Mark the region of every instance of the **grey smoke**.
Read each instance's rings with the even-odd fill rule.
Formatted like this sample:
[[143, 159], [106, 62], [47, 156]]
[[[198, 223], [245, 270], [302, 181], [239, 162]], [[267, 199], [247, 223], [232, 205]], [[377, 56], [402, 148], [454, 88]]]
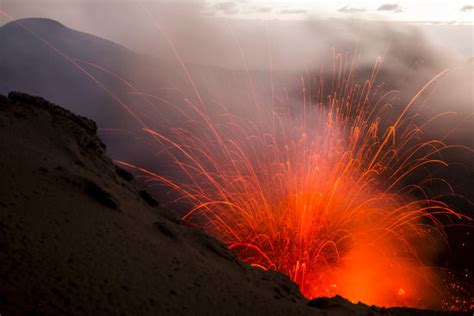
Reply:
[[349, 6], [344, 6], [339, 9], [338, 12], [345, 13], [355, 13], [364, 12], [367, 10], [363, 8], [357, 8]]
[[215, 4], [214, 7], [218, 13], [219, 12], [228, 15], [237, 14], [239, 11], [237, 3], [229, 1], [227, 2], [220, 2]]
[[460, 10], [463, 12], [467, 12], [474, 11], [474, 5], [467, 5], [463, 6]]
[[280, 12], [282, 14], [303, 14], [307, 13], [307, 10], [303, 9], [285, 9]]
[[396, 4], [384, 4], [380, 6], [377, 10], [380, 11], [398, 11], [402, 9], [400, 8], [399, 4], [394, 3]]
[[[362, 81], [369, 72], [378, 56], [382, 56], [383, 62], [378, 79], [388, 87], [400, 90], [399, 107], [408, 101], [425, 82], [444, 69], [453, 69], [449, 74], [440, 80], [425, 110], [426, 114], [449, 110], [457, 113], [457, 117], [469, 117], [473, 109], [473, 98], [470, 87], [474, 86], [472, 62], [467, 62], [472, 56], [472, 28], [460, 26], [427, 26], [365, 21], [348, 19], [338, 20], [309, 19], [297, 21], [275, 20], [245, 20], [210, 17], [204, 13], [210, 10], [232, 10], [239, 6], [234, 2], [222, 2], [211, 8], [203, 2], [185, 1], [146, 3], [142, 6], [133, 1], [125, 3], [112, 1], [95, 2], [76, 0], [60, 1], [4, 0], [0, 8], [15, 17], [36, 16], [46, 16], [60, 21], [72, 28], [91, 33], [115, 41], [143, 54], [154, 56], [167, 65], [164, 69], [151, 70], [164, 78], [173, 77], [166, 72], [172, 69], [182, 77], [182, 71], [164, 35], [169, 38], [185, 62], [196, 67], [193, 74], [199, 87], [220, 101], [241, 104], [249, 101], [246, 69], [253, 78], [261, 101], [269, 99], [270, 87], [270, 68], [274, 75], [274, 85], [280, 92], [284, 89], [297, 96], [300, 88], [299, 74], [318, 74], [323, 64], [326, 77], [330, 78], [333, 59], [330, 48], [345, 52], [353, 52], [356, 48], [360, 57], [358, 63]], [[472, 130], [467, 123], [451, 134], [454, 140], [472, 140]], [[346, 6], [338, 10], [343, 13], [362, 13], [365, 9]], [[243, 79], [239, 85], [228, 82], [232, 76]], [[297, 9], [287, 12], [295, 15], [305, 13]], [[231, 77], [223, 69], [235, 69]], [[437, 131], [441, 133], [445, 126], [438, 125]], [[145, 70], [130, 69], [129, 73]]]
[[274, 10], [270, 7], [262, 7], [264, 8], [260, 8], [256, 11], [259, 13], [269, 13], [273, 11]]

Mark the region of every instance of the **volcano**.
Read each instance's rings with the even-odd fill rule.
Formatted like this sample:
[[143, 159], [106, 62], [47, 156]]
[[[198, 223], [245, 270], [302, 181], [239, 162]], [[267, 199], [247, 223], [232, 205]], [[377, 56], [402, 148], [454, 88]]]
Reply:
[[172, 211], [160, 208], [157, 201], [127, 172], [115, 166], [105, 154], [105, 146], [97, 136], [95, 123], [39, 98], [19, 93], [10, 93], [8, 97], [0, 96], [0, 171], [2, 178], [0, 185], [0, 282], [0, 310], [7, 315], [65, 315], [116, 315], [120, 314], [163, 315], [218, 315], [238, 313], [248, 315], [444, 315], [449, 313], [433, 312], [402, 308], [383, 309], [359, 303], [355, 305], [340, 297], [306, 300], [299, 292], [297, 286], [286, 277], [276, 272], [264, 271], [239, 262], [234, 255], [219, 242], [202, 232], [182, 224]]
[[[444, 146], [445, 125], [422, 129], [431, 117], [430, 111], [418, 112], [407, 109], [406, 129], [399, 129], [398, 121], [391, 127], [390, 116], [376, 115], [367, 119], [380, 87], [397, 83], [400, 69], [380, 70], [383, 81], [379, 86], [364, 63], [355, 75], [343, 68], [352, 63], [336, 56], [340, 73], [314, 77], [308, 70], [307, 78], [295, 72], [271, 72], [271, 86], [267, 70], [236, 70], [185, 63], [177, 53], [177, 62], [141, 55], [111, 41], [73, 30], [53, 20], [32, 18], [13, 22], [0, 27], [0, 94], [15, 90], [42, 96], [64, 106], [67, 111], [43, 99], [16, 92], [0, 99], [1, 159], [1, 206], [2, 284], [0, 291], [0, 309], [12, 314], [299, 314], [435, 314], [396, 306], [461, 310], [472, 308], [469, 241], [472, 186], [472, 150], [460, 155], [445, 151], [440, 159], [426, 159], [441, 152]], [[402, 111], [410, 92], [404, 92], [399, 103], [392, 98], [381, 98], [377, 105]], [[472, 118], [466, 114], [462, 134], [453, 133], [467, 148], [471, 143], [468, 124]], [[392, 188], [416, 188], [403, 195], [383, 194], [393, 186], [380, 183], [399, 175]], [[406, 68], [426, 73], [440, 65], [428, 53], [425, 65]], [[421, 166], [421, 172], [411, 174], [395, 163], [417, 157], [412, 166]], [[433, 278], [429, 270], [411, 269], [415, 261], [442, 271]], [[411, 152], [397, 149], [401, 145], [412, 139], [422, 145]], [[341, 221], [336, 238], [323, 238]], [[408, 81], [412, 91], [420, 88], [418, 80]], [[424, 209], [447, 211], [433, 217]], [[448, 197], [438, 185], [450, 183]], [[433, 148], [424, 156], [415, 156], [422, 148]], [[354, 304], [358, 302], [395, 307], [387, 308]], [[447, 96], [436, 101], [434, 108], [441, 108]], [[452, 192], [467, 196], [460, 204]], [[322, 204], [327, 212], [333, 217], [319, 216]], [[423, 168], [425, 159], [440, 165]], [[360, 108], [354, 100], [371, 100]], [[391, 300], [373, 300], [388, 293]], [[425, 201], [419, 204], [401, 203], [418, 199]], [[331, 81], [335, 91], [324, 92]], [[426, 303], [418, 300], [435, 293]], [[371, 203], [380, 195], [384, 203]], [[432, 102], [423, 96], [419, 103]], [[436, 70], [440, 78], [447, 71]], [[409, 258], [401, 262], [389, 258]], [[431, 182], [429, 190], [420, 187]], [[399, 217], [382, 216], [397, 213]], [[137, 179], [124, 168], [137, 174]]]

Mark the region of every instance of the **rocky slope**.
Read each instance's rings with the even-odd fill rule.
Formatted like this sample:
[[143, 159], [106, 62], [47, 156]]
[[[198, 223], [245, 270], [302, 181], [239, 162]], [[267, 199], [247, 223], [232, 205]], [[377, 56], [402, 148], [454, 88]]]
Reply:
[[405, 309], [381, 309], [360, 304], [354, 305], [339, 297], [331, 299], [317, 299], [309, 302], [301, 296], [296, 285], [279, 273], [262, 271], [241, 263], [219, 242], [199, 231], [184, 225], [170, 212], [159, 208], [158, 204], [129, 173], [116, 167], [105, 154], [105, 147], [96, 134], [96, 126], [93, 121], [75, 115], [42, 99], [19, 93], [11, 93], [7, 98], [0, 95], [0, 315], [270, 315], [403, 315], [408, 314], [431, 315], [435, 313]]

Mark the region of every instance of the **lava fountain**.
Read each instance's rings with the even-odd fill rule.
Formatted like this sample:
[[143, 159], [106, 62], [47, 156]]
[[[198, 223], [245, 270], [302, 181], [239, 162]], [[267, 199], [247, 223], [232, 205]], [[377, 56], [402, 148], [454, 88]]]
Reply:
[[[143, 172], [148, 181], [171, 188], [177, 202], [190, 203], [191, 207], [182, 219], [205, 230], [226, 244], [241, 260], [261, 269], [281, 271], [297, 283], [305, 297], [342, 295], [353, 301], [386, 306], [438, 307], [442, 294], [440, 278], [431, 261], [444, 239], [442, 219], [461, 216], [444, 203], [429, 196], [425, 184], [439, 181], [420, 171], [434, 164], [445, 165], [439, 153], [447, 146], [440, 140], [420, 140], [422, 132], [433, 120], [419, 122], [419, 110], [434, 81], [445, 73], [440, 73], [418, 91], [409, 103], [401, 107], [390, 104], [396, 91], [384, 91], [383, 85], [376, 82], [379, 60], [365, 82], [358, 83], [355, 58], [349, 62], [337, 54], [332, 82], [325, 82], [323, 74], [309, 93], [302, 78], [301, 106], [280, 106], [273, 104], [263, 105], [256, 101], [249, 112], [230, 110], [224, 107], [210, 111], [202, 101], [196, 102], [187, 99], [184, 105], [176, 108], [182, 118], [183, 127], [170, 127], [165, 133], [145, 128], [160, 150], [173, 160], [179, 171], [179, 176], [168, 176], [143, 169], [124, 162], [119, 163]], [[426, 176], [415, 184], [404, 181], [418, 171]]]

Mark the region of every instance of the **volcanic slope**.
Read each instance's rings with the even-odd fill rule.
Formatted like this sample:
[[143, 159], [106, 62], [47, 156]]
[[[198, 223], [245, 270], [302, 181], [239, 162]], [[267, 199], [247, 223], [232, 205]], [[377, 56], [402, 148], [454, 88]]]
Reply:
[[73, 114], [42, 99], [19, 93], [10, 93], [8, 97], [0, 97], [0, 315], [269, 315], [403, 315], [407, 314], [434, 315], [434, 313], [404, 309], [380, 309], [360, 304], [354, 305], [339, 297], [331, 299], [319, 299], [309, 302], [300, 295], [297, 286], [287, 278], [275, 272], [267, 272], [242, 264], [218, 241], [195, 229], [181, 224], [171, 211], [165, 211], [129, 173], [116, 167], [105, 154], [105, 147], [96, 134], [96, 126], [93, 121]]

